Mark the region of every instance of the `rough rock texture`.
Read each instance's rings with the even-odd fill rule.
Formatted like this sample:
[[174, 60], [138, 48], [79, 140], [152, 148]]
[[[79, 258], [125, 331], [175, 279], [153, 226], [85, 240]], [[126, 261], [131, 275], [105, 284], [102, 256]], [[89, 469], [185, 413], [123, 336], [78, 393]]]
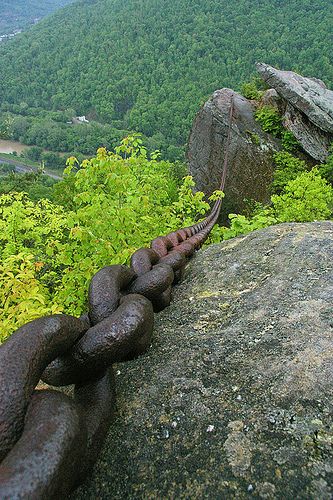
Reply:
[[279, 95], [276, 91], [275, 89], [269, 89], [264, 92], [264, 93], [260, 101], [262, 105], [276, 108], [279, 113], [281, 114], [285, 113], [286, 103]]
[[284, 71], [278, 70], [264, 63], [257, 63], [256, 67], [259, 73], [265, 82], [274, 89], [287, 101], [293, 106], [303, 112], [311, 121], [315, 125], [325, 131], [333, 133], [333, 92], [326, 88], [323, 82], [313, 78], [307, 78], [290, 71]]
[[194, 499], [211, 498], [316, 499], [331, 499], [333, 491], [333, 422], [332, 417], [333, 385], [333, 222], [321, 222], [309, 224], [283, 224], [213, 246], [198, 254], [188, 268], [184, 282], [176, 289], [171, 307], [158, 316], [153, 345], [147, 354], [137, 360], [118, 367], [118, 413], [103, 453], [92, 478], [74, 495], [73, 499]]
[[257, 69], [263, 80], [279, 94], [284, 100], [288, 104], [284, 124], [289, 130], [291, 130], [306, 152], [316, 160], [324, 161], [328, 153], [328, 147], [333, 140], [333, 91], [329, 90], [322, 81], [315, 78], [307, 78], [290, 71], [284, 71], [278, 70], [264, 63], [257, 63]]
[[230, 146], [228, 150], [229, 168], [226, 183], [226, 198], [223, 205], [223, 213], [224, 219], [229, 212], [238, 212], [244, 209], [244, 199], [254, 199], [265, 203], [269, 198], [268, 188], [271, 182], [273, 169], [272, 160], [272, 152], [278, 149], [278, 143], [262, 130], [260, 126], [254, 119], [253, 110], [253, 104], [241, 95], [229, 89], [223, 89], [216, 91], [200, 110], [195, 119], [189, 140], [188, 154], [190, 173], [194, 177], [197, 189], [202, 190], [208, 195], [219, 188], [222, 173], [229, 126], [229, 116], [232, 95], [234, 98], [234, 114]]
[[330, 146], [333, 141], [333, 135], [328, 134], [312, 124], [310, 120], [301, 112], [294, 108], [289, 104], [287, 104], [283, 118], [283, 125], [294, 134], [295, 137], [305, 151], [313, 158], [322, 162], [326, 160]]

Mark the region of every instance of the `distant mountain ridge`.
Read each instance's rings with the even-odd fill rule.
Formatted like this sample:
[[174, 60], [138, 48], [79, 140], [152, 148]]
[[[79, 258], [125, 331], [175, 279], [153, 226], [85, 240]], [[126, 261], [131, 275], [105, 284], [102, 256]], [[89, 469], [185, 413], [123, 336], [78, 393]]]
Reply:
[[0, 35], [8, 34], [25, 28], [33, 23], [37, 20], [49, 14], [57, 9], [66, 5], [74, 1], [75, 0], [43, 0], [42, 2], [39, 0], [0, 0]]
[[78, 114], [90, 115], [119, 129], [134, 129], [156, 138], [156, 143], [163, 142], [176, 146], [185, 144], [194, 115], [207, 96], [217, 89], [224, 87], [239, 89], [241, 83], [254, 73], [254, 61], [263, 60], [276, 67], [295, 70], [307, 76], [317, 76], [331, 86], [333, 81], [330, 38], [333, 7], [331, 0], [260, 0], [255, 7], [253, 0], [230, 1], [225, 0], [104, 0], [80, 0], [44, 20], [27, 32], [0, 47], [0, 105], [18, 106], [59, 110], [73, 107]]

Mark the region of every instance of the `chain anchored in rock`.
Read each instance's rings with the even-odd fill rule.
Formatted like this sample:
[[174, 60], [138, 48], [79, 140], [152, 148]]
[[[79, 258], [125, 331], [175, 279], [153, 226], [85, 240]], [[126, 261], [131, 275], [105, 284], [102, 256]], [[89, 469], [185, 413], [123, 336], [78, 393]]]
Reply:
[[[0, 348], [0, 498], [10, 500], [22, 498], [41, 499], [57, 499], [66, 495], [81, 482], [94, 465], [107, 433], [114, 410], [115, 400], [115, 386], [112, 364], [133, 359], [145, 352], [151, 344], [154, 322], [154, 313], [163, 310], [170, 304], [172, 286], [181, 280], [186, 262], [204, 244], [217, 220], [221, 209], [221, 200], [217, 200], [207, 218], [201, 222], [153, 240], [150, 248], [141, 248], [132, 255], [130, 267], [119, 265], [104, 267], [91, 280], [88, 297], [89, 311], [80, 318], [64, 315], [57, 315], [36, 319], [17, 330]], [[63, 386], [74, 385], [72, 398], [62, 392], [49, 389], [35, 389], [40, 380], [52, 386]], [[227, 160], [226, 156], [221, 185], [223, 191], [226, 176]], [[232, 102], [230, 116], [229, 137], [231, 130], [233, 106]]]
[[[171, 303], [171, 286], [179, 280], [188, 259], [204, 242], [218, 215], [216, 210], [212, 219], [208, 218], [202, 223], [154, 240], [149, 248], [142, 248], [132, 256], [130, 268], [123, 266], [108, 266], [99, 271], [92, 279], [89, 289], [89, 314], [79, 319], [64, 315], [59, 315], [37, 319], [20, 328], [0, 348], [1, 399], [0, 404], [0, 456], [3, 460], [0, 466], [0, 498], [53, 498], [70, 491], [85, 476], [77, 473], [85, 463], [85, 470], [89, 470], [95, 461], [107, 430], [114, 405], [114, 384], [109, 371], [112, 364], [132, 359], [144, 353], [151, 344], [155, 312], [161, 311]], [[75, 384], [73, 400], [64, 394], [48, 390], [34, 391], [39, 379], [54, 387]]]

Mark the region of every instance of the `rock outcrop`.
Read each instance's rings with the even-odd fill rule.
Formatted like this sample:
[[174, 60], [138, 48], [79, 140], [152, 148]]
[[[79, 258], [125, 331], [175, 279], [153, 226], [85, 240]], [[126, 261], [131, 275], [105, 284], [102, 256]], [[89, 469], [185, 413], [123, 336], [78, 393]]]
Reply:
[[290, 499], [331, 499], [333, 491], [333, 406], [333, 320], [332, 309], [333, 287], [333, 222], [319, 222], [310, 224], [283, 224], [212, 246], [198, 254], [188, 268], [184, 281], [175, 291], [174, 303], [157, 317], [153, 346], [147, 354], [137, 360], [118, 366], [118, 413], [103, 453], [92, 477], [72, 498], [83, 499], [237, 498]]
[[327, 159], [329, 152], [329, 148], [333, 141], [333, 135], [324, 132], [319, 128], [313, 125], [311, 121], [307, 119], [305, 115], [289, 104], [287, 104], [283, 118], [283, 123], [284, 127], [291, 131], [305, 152], [315, 160], [323, 162]]
[[279, 114], [283, 114], [285, 112], [286, 104], [276, 91], [275, 89], [269, 89], [264, 92], [264, 93], [260, 101], [260, 105], [267, 106], [275, 108], [278, 112]]
[[322, 81], [314, 78], [307, 78], [290, 71], [284, 71], [278, 70], [266, 64], [261, 63], [257, 63], [257, 69], [260, 75], [266, 83], [276, 91], [286, 104], [286, 110], [284, 116], [284, 126], [292, 132], [302, 147], [310, 156], [316, 160], [323, 161], [327, 158], [329, 146], [333, 141], [333, 91], [329, 90]]
[[[203, 191], [208, 195], [219, 187], [227, 145], [231, 97], [234, 96], [235, 111], [232, 128], [231, 141], [228, 154], [230, 167], [228, 172], [222, 216], [225, 221], [228, 213], [244, 211], [245, 205], [244, 200], [252, 199], [265, 203], [269, 201], [269, 190], [273, 171], [272, 152], [280, 149], [280, 142], [263, 131], [254, 118], [255, 104], [234, 91], [224, 88], [215, 92], [198, 113], [195, 119], [189, 139], [188, 150], [189, 170], [195, 181], [197, 189]], [[306, 78], [290, 71], [281, 71], [262, 63], [257, 63], [257, 69], [264, 80], [271, 88], [263, 96], [261, 104], [275, 107], [283, 118], [283, 125], [292, 132], [306, 154], [316, 161], [324, 162], [327, 158], [330, 146], [333, 142], [333, 91], [329, 90], [322, 81], [315, 78]]]
[[222, 173], [228, 135], [230, 108], [232, 96], [234, 101], [234, 116], [232, 122], [231, 142], [228, 151], [228, 159], [229, 167], [226, 182], [226, 197], [223, 204], [223, 213], [224, 219], [230, 212], [240, 212], [245, 208], [244, 199], [253, 199], [263, 202], [267, 202], [269, 195], [268, 189], [271, 182], [273, 170], [272, 153], [278, 149], [278, 142], [264, 132], [254, 118], [254, 107], [251, 102], [239, 94], [229, 89], [216, 90], [197, 115], [190, 135], [188, 149], [189, 169], [196, 183], [196, 187], [209, 195], [219, 187]]

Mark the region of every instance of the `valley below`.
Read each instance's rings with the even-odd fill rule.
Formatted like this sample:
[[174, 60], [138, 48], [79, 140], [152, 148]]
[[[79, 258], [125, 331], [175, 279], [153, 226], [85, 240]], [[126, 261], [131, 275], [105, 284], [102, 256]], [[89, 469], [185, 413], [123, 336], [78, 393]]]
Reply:
[[[37, 173], [39, 166], [30, 161], [23, 157], [19, 156], [27, 150], [28, 146], [17, 141], [8, 140], [0, 139], [0, 169], [2, 165], [13, 165], [15, 173], [22, 174], [30, 173], [34, 172]], [[61, 172], [58, 173], [44, 167], [42, 172], [47, 176], [55, 180], [62, 180]], [[18, 156], [14, 156], [16, 152]]]

